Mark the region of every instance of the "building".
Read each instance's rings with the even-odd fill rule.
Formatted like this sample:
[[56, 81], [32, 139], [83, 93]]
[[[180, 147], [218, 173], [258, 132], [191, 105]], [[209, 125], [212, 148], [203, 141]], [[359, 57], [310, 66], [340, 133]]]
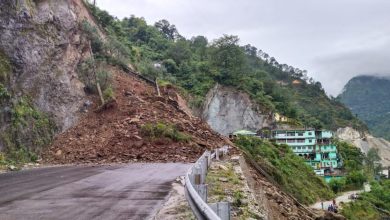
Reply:
[[333, 134], [331, 131], [310, 129], [296, 129], [292, 130], [272, 130], [272, 138], [279, 144], [285, 144], [289, 145], [295, 154], [305, 159], [306, 163], [313, 168], [316, 174], [322, 176], [331, 175], [334, 173], [334, 169], [341, 167], [341, 163], [339, 159], [336, 145], [332, 144], [332, 138]]
[[288, 122], [288, 118], [287, 117], [282, 115], [278, 113], [274, 113], [273, 115], [276, 122]]

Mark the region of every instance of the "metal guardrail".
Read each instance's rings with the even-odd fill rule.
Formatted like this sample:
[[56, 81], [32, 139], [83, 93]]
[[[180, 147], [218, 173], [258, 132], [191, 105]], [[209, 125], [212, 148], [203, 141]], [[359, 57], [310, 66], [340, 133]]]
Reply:
[[225, 145], [224, 147], [217, 149], [212, 153], [207, 150], [189, 170], [186, 174], [185, 179], [185, 191], [187, 200], [195, 216], [199, 220], [230, 220], [230, 204], [227, 202], [211, 203], [207, 203], [207, 184], [205, 183], [207, 172], [213, 158], [219, 159], [222, 156], [227, 154], [229, 147]]

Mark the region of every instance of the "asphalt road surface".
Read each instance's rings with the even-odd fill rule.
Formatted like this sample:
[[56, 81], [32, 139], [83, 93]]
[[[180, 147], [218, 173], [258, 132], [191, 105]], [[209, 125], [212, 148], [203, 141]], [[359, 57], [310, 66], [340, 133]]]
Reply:
[[153, 217], [165, 200], [171, 189], [171, 184], [177, 177], [185, 174], [190, 164], [158, 164], [132, 164], [120, 166], [100, 166], [96, 167], [86, 166], [59, 167], [43, 168], [3, 174], [0, 175], [0, 220], [43, 220], [48, 219], [85, 220], [89, 219], [108, 220], [113, 219], [117, 220], [126, 219], [149, 219]]

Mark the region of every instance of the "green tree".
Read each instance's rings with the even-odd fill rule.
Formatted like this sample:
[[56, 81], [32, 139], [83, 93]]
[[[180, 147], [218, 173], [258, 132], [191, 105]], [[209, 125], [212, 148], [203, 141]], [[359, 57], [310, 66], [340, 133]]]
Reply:
[[177, 30], [175, 25], [171, 25], [167, 20], [164, 19], [157, 22], [156, 22], [154, 26], [162, 33], [163, 33], [166, 38], [170, 40], [174, 40], [180, 37], [180, 36]]
[[240, 46], [238, 45], [239, 39], [237, 36], [229, 35], [224, 35], [223, 37], [218, 39], [213, 42], [211, 52], [212, 64], [218, 70], [220, 74], [217, 79], [220, 83], [228, 85], [232, 85], [237, 84], [237, 82], [243, 75], [245, 61], [245, 57], [244, 52]]

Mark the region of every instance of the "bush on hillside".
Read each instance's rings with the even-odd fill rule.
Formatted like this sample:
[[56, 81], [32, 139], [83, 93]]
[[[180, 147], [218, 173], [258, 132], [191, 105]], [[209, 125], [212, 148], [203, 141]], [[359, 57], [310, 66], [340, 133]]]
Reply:
[[148, 123], [142, 126], [141, 129], [141, 133], [145, 136], [152, 138], [152, 139], [163, 138], [163, 137], [168, 138], [176, 142], [187, 142], [192, 139], [191, 138], [191, 137], [184, 133], [179, 131], [176, 126], [173, 125], [168, 123], [159, 122], [156, 124]]

